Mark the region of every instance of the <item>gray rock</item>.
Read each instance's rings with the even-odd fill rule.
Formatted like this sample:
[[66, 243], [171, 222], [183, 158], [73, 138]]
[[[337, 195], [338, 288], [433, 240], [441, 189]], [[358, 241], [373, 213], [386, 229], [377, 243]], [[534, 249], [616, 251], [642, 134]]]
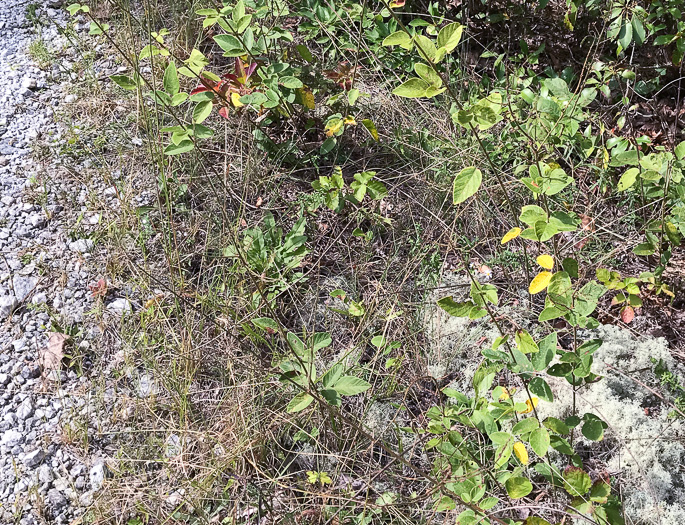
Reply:
[[25, 465], [29, 468], [35, 468], [45, 459], [45, 452], [41, 448], [30, 453], [25, 456], [23, 461]]
[[94, 245], [94, 241], [90, 239], [79, 239], [72, 242], [68, 245], [69, 249], [73, 252], [80, 253], [86, 253], [92, 250]]
[[51, 483], [54, 479], [54, 475], [52, 470], [50, 466], [43, 464], [38, 470], [38, 477], [41, 483]]
[[10, 316], [20, 303], [17, 298], [12, 295], [8, 296], [0, 297], [0, 320], [3, 320]]
[[118, 298], [107, 304], [107, 310], [114, 313], [121, 315], [130, 313], [134, 310], [132, 304], [128, 299], [122, 298]]
[[99, 462], [92, 467], [89, 472], [89, 478], [91, 486], [95, 491], [99, 490], [102, 486], [104, 482], [107, 472], [104, 462]]
[[17, 417], [21, 420], [25, 420], [32, 416], [34, 412], [35, 408], [33, 402], [30, 398], [26, 398], [17, 409]]
[[47, 501], [53, 508], [58, 510], [66, 506], [68, 502], [65, 496], [58, 490], [53, 488], [48, 491], [47, 496]]
[[15, 275], [12, 281], [13, 286], [14, 294], [17, 300], [21, 302], [31, 293], [37, 284], [38, 280], [36, 277], [26, 277]]
[[7, 446], [11, 448], [16, 446], [22, 442], [24, 438], [23, 434], [15, 430], [9, 430], [4, 433], [2, 439], [2, 443]]

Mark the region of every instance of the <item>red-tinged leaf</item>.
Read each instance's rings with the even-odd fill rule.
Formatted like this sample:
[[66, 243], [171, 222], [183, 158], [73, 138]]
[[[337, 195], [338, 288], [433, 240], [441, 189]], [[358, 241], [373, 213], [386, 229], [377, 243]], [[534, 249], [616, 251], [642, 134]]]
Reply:
[[107, 284], [105, 279], [101, 279], [96, 283], [87, 287], [91, 292], [93, 297], [104, 297], [107, 292]]
[[196, 94], [206, 92], [211, 90], [211, 89], [203, 85], [196, 88], [192, 91], [191, 90], [190, 96], [192, 96]]
[[244, 84], [245, 83], [246, 75], [244, 67], [242, 60], [238, 57], [236, 57], [235, 60], [235, 74], [238, 79], [240, 83]]
[[221, 78], [235, 82], [239, 81], [238, 80], [238, 78], [235, 74], [229, 73], [226, 74], [221, 77]]
[[392, 0], [389, 5], [390, 8], [396, 8], [405, 6], [406, 0]]
[[258, 63], [254, 62], [248, 66], [246, 70], [246, 78], [249, 78], [253, 73], [257, 67]]
[[624, 323], [628, 324], [632, 322], [635, 316], [635, 312], [633, 308], [631, 306], [627, 306], [622, 309], [621, 314], [621, 318]]
[[220, 109], [219, 110], [219, 115], [227, 119], [229, 118], [229, 108], [224, 106]]

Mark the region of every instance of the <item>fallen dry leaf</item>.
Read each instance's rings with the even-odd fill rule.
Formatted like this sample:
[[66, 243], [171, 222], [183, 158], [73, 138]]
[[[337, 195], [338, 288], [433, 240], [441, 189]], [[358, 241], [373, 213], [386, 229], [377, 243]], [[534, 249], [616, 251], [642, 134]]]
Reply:
[[261, 196], [260, 195], [257, 200], [255, 205], [257, 208], [261, 206], [263, 202], [263, 200]]
[[57, 332], [50, 332], [47, 346], [39, 349], [38, 356], [39, 363], [42, 367], [43, 371], [58, 370], [64, 357], [64, 347], [67, 340], [69, 340], [69, 336], [65, 334]]
[[634, 310], [631, 306], [627, 306], [622, 309], [621, 314], [621, 318], [623, 322], [627, 324], [631, 323], [635, 316], [635, 314]]

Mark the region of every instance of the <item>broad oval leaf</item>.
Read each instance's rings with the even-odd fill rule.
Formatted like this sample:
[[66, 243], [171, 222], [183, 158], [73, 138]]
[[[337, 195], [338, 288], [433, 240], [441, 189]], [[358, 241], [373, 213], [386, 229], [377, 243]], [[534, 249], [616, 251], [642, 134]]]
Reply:
[[398, 45], [406, 49], [410, 49], [412, 45], [412, 39], [410, 35], [404, 31], [396, 31], [385, 38], [382, 43], [383, 46], [391, 46]]
[[523, 465], [527, 465], [529, 462], [529, 457], [528, 453], [524, 444], [520, 442], [516, 442], [513, 446], [514, 453], [517, 458]]
[[420, 78], [412, 78], [396, 88], [392, 92], [394, 95], [406, 98], [419, 98], [426, 97], [427, 91], [430, 86], [427, 82]]
[[553, 257], [547, 254], [543, 254], [539, 256], [538, 256], [536, 260], [537, 264], [547, 270], [551, 270], [554, 266], [554, 261]]
[[504, 236], [501, 241], [502, 246], [503, 245], [514, 239], [520, 235], [522, 230], [518, 227], [513, 227], [515, 228], [510, 229]]
[[531, 282], [529, 288], [529, 293], [536, 294], [546, 289], [552, 277], [552, 272], [547, 271], [543, 271], [538, 274]]
[[482, 182], [482, 172], [477, 168], [471, 166], [461, 170], [454, 180], [453, 187], [453, 203], [458, 204], [463, 202], [477, 192]]
[[529, 440], [531, 447], [538, 456], [543, 457], [545, 456], [550, 446], [550, 438], [549, 433], [545, 427], [540, 427], [531, 433]]
[[176, 155], [190, 151], [195, 147], [194, 143], [190, 140], [184, 140], [177, 144], [170, 144], [165, 148], [164, 153], [167, 155]]
[[352, 376], [342, 376], [332, 387], [341, 395], [355, 395], [363, 392], [367, 390], [371, 387], [370, 383], [362, 379]]
[[286, 411], [289, 413], [294, 413], [299, 412], [305, 409], [312, 403], [314, 399], [311, 395], [306, 392], [301, 392], [292, 399], [287, 406]]
[[630, 188], [635, 182], [639, 173], [639, 168], [630, 168], [622, 175], [617, 185], [617, 191], [624, 191]]
[[505, 486], [508, 494], [511, 499], [518, 499], [522, 498], [526, 496], [532, 492], [533, 487], [531, 483], [527, 478], [521, 477], [511, 477], [505, 482]]
[[445, 48], [446, 52], [450, 52], [454, 50], [459, 43], [461, 39], [463, 31], [463, 26], [456, 22], [454, 22], [442, 28], [439, 33], [437, 39], [437, 46], [440, 48]]

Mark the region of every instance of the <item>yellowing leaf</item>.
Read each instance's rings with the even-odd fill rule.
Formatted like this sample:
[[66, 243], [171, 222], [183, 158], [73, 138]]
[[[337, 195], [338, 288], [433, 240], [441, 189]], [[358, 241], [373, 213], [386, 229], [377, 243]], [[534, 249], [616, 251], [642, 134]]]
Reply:
[[298, 102], [308, 109], [312, 110], [315, 109], [315, 98], [311, 90], [305, 87], [296, 89], [296, 93], [298, 97]]
[[532, 397], [532, 402], [531, 404], [531, 399], [526, 399], [526, 404], [527, 408], [524, 410], [517, 412], [520, 414], [524, 414], [532, 412], [537, 406], [538, 404], [539, 399], [536, 397]]
[[233, 103], [234, 107], [238, 108], [244, 106], [244, 105], [240, 100], [241, 97], [239, 93], [234, 92], [232, 93], [231, 94], [231, 102]]
[[326, 126], [326, 136], [331, 137], [341, 131], [343, 127], [343, 120], [338, 118], [330, 122]]
[[544, 268], [548, 270], [551, 270], [554, 266], [554, 261], [553, 257], [547, 254], [543, 254], [543, 255], [538, 256], [536, 260], [537, 264]]
[[531, 282], [529, 288], [529, 293], [536, 294], [546, 289], [552, 277], [552, 272], [547, 271], [543, 271], [538, 274]]
[[502, 245], [512, 240], [520, 235], [522, 231], [520, 227], [514, 227], [508, 231], [502, 239], [501, 242]]
[[509, 399], [510, 397], [509, 391], [505, 388], [502, 388], [502, 392], [500, 396], [499, 395], [499, 400], [502, 401]]
[[516, 442], [513, 446], [514, 453], [518, 459], [523, 465], [527, 465], [529, 462], [529, 457], [526, 449], [524, 444], [520, 442]]
[[357, 124], [356, 120], [352, 117], [351, 116], [347, 116], [346, 118], [345, 116], [344, 123], [346, 125], [352, 125], [356, 126]]

